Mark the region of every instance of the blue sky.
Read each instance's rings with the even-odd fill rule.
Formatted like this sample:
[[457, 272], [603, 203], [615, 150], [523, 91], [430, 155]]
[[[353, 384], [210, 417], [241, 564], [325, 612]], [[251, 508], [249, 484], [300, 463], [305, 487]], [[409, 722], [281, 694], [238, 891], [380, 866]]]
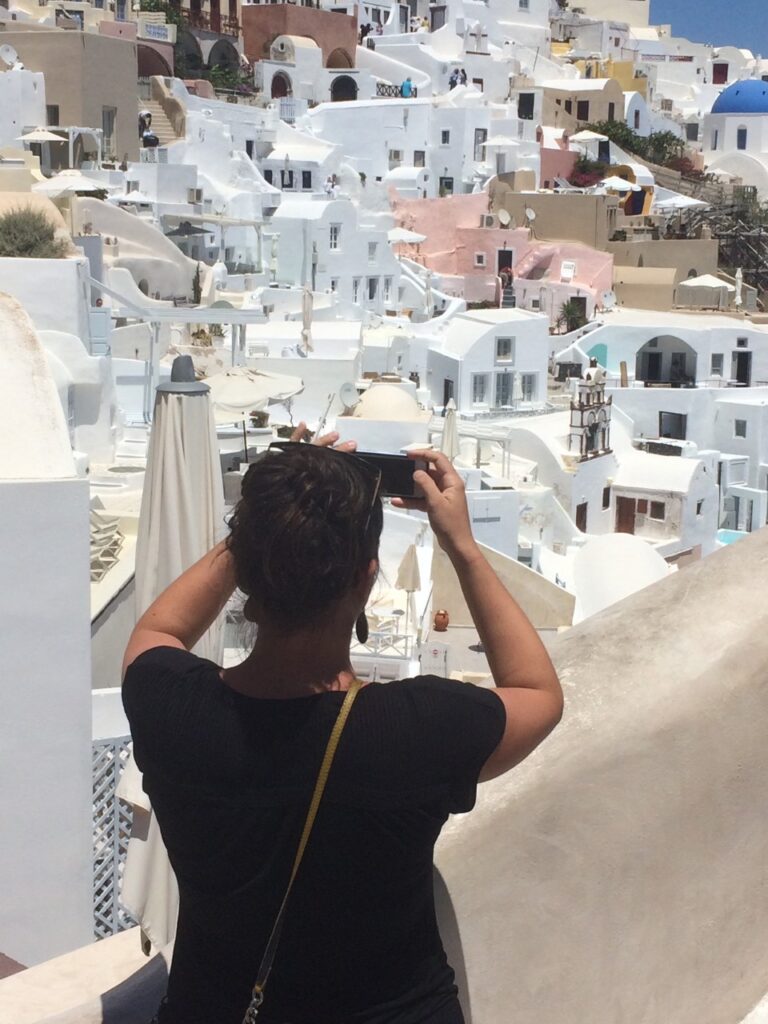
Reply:
[[674, 34], [685, 36], [693, 41], [721, 45], [729, 44], [747, 48], [768, 58], [768, 0], [651, 0], [651, 21], [655, 24], [672, 24]]

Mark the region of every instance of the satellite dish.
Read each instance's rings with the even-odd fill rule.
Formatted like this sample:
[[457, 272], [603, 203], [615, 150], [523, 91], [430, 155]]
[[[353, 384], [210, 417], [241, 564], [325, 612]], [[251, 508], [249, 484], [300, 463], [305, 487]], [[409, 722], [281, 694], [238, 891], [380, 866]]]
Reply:
[[497, 214], [500, 224], [505, 227], [509, 226], [511, 221], [511, 217], [509, 213], [506, 209], [500, 209]]
[[535, 221], [536, 217], [536, 212], [531, 207], [527, 207], [525, 211], [526, 219], [530, 222]]
[[351, 411], [360, 401], [360, 396], [354, 382], [346, 382], [340, 388], [338, 394], [346, 412]]
[[11, 68], [19, 62], [19, 60], [17, 52], [13, 46], [9, 44], [0, 45], [0, 59]]

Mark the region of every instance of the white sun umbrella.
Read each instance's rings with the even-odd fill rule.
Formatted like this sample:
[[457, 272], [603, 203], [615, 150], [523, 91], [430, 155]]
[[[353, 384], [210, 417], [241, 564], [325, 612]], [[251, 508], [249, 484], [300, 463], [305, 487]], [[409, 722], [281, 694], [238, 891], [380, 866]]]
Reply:
[[452, 463], [459, 454], [460, 450], [460, 444], [458, 430], [456, 403], [452, 397], [447, 401], [440, 449]]
[[641, 188], [626, 180], [614, 175], [615, 176], [610, 176], [602, 180], [601, 183], [605, 188], [615, 191], [626, 192], [640, 189]]
[[740, 308], [743, 304], [743, 272], [741, 268], [737, 268], [735, 275], [735, 286], [736, 290], [734, 298], [734, 303], [737, 308]]
[[411, 544], [407, 549], [398, 569], [398, 573], [395, 585], [396, 589], [405, 591], [407, 595], [406, 612], [404, 632], [408, 633], [409, 619], [415, 619], [414, 594], [421, 589], [421, 581], [416, 548], [415, 544]]
[[77, 171], [63, 171], [53, 177], [32, 186], [32, 191], [50, 198], [57, 198], [67, 195], [72, 195], [79, 192], [86, 193], [94, 193], [108, 190], [108, 186], [104, 183], [91, 179]]
[[427, 236], [418, 233], [402, 227], [396, 227], [388, 231], [388, 241], [392, 244], [419, 244], [425, 241]]
[[523, 399], [522, 382], [522, 378], [519, 372], [513, 372], [512, 391], [512, 400], [513, 408], [517, 408]]
[[139, 190], [135, 189], [125, 194], [114, 197], [114, 202], [121, 204], [131, 204], [146, 205], [151, 204], [155, 201], [151, 197]]
[[593, 141], [608, 141], [608, 137], [604, 135], [588, 129], [584, 129], [570, 136], [570, 140], [581, 143]]
[[18, 137], [16, 141], [31, 143], [43, 143], [48, 142], [65, 143], [69, 140], [61, 136], [53, 133], [44, 128], [36, 128]]
[[311, 330], [313, 310], [314, 298], [311, 288], [305, 286], [303, 290], [302, 299], [302, 325], [301, 338], [306, 352], [312, 351], [311, 336]]
[[206, 383], [210, 388], [215, 421], [222, 424], [238, 422], [247, 419], [251, 412], [265, 410], [268, 405], [284, 401], [303, 391], [304, 383], [301, 378], [255, 370], [248, 367], [236, 367], [207, 378]]
[[[136, 614], [140, 616], [165, 588], [220, 541], [225, 533], [223, 484], [220, 459], [208, 387], [195, 381], [191, 358], [183, 355], [175, 360], [171, 382], [157, 388], [137, 536], [135, 582]], [[130, 842], [123, 877], [121, 899], [155, 947], [162, 947], [174, 938], [178, 908], [178, 887], [149, 801], [141, 786], [141, 775], [131, 756], [120, 784], [118, 795], [134, 804], [136, 828]], [[194, 646], [194, 653], [219, 663], [223, 647], [223, 615]]]

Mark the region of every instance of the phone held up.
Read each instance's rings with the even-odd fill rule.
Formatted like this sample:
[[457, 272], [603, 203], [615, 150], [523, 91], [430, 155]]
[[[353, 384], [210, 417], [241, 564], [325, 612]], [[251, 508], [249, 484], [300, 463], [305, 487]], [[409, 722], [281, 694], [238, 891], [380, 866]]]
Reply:
[[356, 451], [354, 455], [369, 464], [381, 474], [380, 494], [384, 497], [401, 497], [408, 498], [416, 496], [413, 474], [416, 470], [426, 470], [427, 464], [425, 460], [411, 458], [406, 455]]

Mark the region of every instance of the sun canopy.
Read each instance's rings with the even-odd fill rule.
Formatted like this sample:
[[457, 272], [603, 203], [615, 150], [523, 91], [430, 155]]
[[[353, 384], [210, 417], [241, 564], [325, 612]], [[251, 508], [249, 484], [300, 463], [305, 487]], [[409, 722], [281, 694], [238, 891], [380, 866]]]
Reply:
[[642, 190], [640, 186], [614, 175], [602, 180], [601, 184], [606, 188], [611, 190], [625, 192]]
[[16, 141], [35, 143], [53, 142], [64, 143], [68, 140], [43, 128], [36, 128], [18, 137]]
[[247, 367], [238, 367], [212, 376], [205, 381], [210, 387], [215, 419], [217, 423], [233, 423], [247, 419], [251, 412], [265, 410], [268, 405], [284, 401], [303, 391], [305, 383], [300, 378], [286, 375], [281, 375], [254, 370]]
[[53, 177], [32, 186], [33, 192], [52, 198], [79, 193], [94, 193], [108, 190], [108, 185], [90, 178], [77, 171], [65, 170]]
[[571, 141], [579, 142], [600, 141], [608, 141], [608, 137], [590, 130], [586, 129], [576, 133], [569, 137]]
[[410, 230], [400, 227], [392, 228], [388, 233], [388, 242], [395, 244], [417, 244], [426, 240], [426, 236]]

